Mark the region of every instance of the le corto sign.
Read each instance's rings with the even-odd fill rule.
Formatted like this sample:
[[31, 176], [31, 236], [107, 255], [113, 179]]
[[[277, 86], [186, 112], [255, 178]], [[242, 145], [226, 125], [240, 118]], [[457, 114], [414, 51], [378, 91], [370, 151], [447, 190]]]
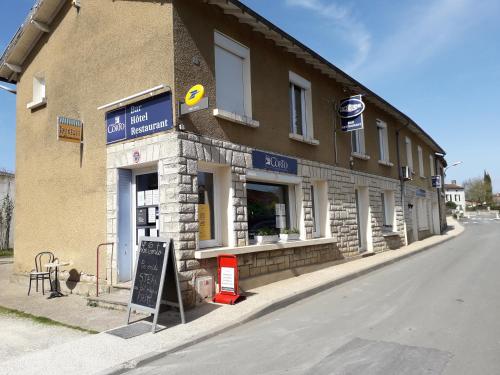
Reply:
[[126, 106], [110, 112], [106, 113], [106, 122], [107, 144], [109, 144], [132, 139], [149, 135], [167, 130], [173, 128], [172, 103], [172, 97], [170, 91]]
[[298, 166], [297, 160], [291, 158], [254, 150], [252, 153], [252, 160], [254, 168], [267, 170], [291, 174], [297, 174]]

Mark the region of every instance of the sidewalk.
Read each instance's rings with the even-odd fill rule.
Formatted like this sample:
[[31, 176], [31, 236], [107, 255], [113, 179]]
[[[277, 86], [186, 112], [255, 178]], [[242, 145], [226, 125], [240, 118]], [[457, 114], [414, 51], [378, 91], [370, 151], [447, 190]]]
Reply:
[[33, 282], [30, 296], [27, 295], [28, 289], [28, 277], [25, 284], [14, 283], [10, 282], [13, 266], [12, 262], [4, 262], [0, 261], [0, 306], [20, 311], [37, 316], [45, 317], [64, 324], [79, 327], [91, 331], [101, 332], [122, 325], [126, 322], [126, 317], [123, 311], [108, 310], [104, 309], [89, 307], [85, 298], [75, 295], [69, 295], [64, 297], [49, 299], [50, 293], [48, 280], [45, 284], [45, 295], [42, 295], [40, 282], [38, 294], [36, 291], [36, 284]]
[[[139, 363], [146, 363], [164, 355], [203, 340], [238, 325], [290, 304], [306, 297], [408, 257], [451, 239], [462, 233], [464, 229], [457, 221], [449, 220], [452, 229], [442, 236], [436, 236], [420, 241], [402, 249], [378, 254], [373, 256], [338, 265], [278, 282], [248, 291], [248, 300], [235, 306], [224, 306], [207, 304], [186, 313], [188, 324], [180, 325], [176, 316], [168, 315], [161, 317], [160, 324], [166, 324], [169, 328], [154, 335], [150, 333], [126, 340], [104, 333], [90, 336], [46, 350], [30, 354], [1, 364], [5, 374], [59, 374], [74, 373], [97, 374], [114, 374], [123, 373], [126, 369], [135, 367]], [[36, 370], [32, 364], [37, 364]]]

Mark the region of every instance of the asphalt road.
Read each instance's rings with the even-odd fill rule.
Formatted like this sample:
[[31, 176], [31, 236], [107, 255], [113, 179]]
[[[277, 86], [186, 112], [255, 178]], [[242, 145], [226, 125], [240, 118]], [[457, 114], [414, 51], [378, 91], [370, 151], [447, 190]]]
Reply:
[[493, 375], [500, 374], [500, 220], [478, 219], [475, 224], [466, 224], [466, 232], [456, 239], [352, 281], [301, 301], [213, 338], [129, 372], [129, 374], [333, 374], [367, 375], [445, 374], [449, 375], [470, 374]]

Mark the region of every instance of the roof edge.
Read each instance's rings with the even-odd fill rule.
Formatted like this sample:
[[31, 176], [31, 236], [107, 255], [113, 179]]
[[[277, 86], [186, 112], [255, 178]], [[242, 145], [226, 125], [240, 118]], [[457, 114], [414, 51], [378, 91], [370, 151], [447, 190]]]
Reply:
[[294, 44], [301, 48], [326, 65], [348, 80], [352, 82], [377, 100], [391, 109], [398, 115], [402, 117], [408, 121], [408, 123], [414, 126], [434, 145], [436, 149], [435, 151], [446, 155], [445, 150], [424, 130], [413, 120], [409, 116], [402, 112], [377, 94], [336, 66], [328, 60], [274, 24], [261, 15], [238, 0], [226, 0], [233, 4], [260, 21], [283, 37], [289, 40]]

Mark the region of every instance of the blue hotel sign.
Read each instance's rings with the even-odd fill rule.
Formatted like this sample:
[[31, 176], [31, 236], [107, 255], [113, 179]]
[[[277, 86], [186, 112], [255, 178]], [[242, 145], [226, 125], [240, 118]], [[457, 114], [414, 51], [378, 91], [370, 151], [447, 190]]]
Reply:
[[345, 132], [349, 132], [358, 130], [363, 129], [363, 113], [365, 109], [365, 105], [362, 100], [362, 95], [357, 95], [341, 101], [338, 113], [341, 118], [341, 130]]
[[173, 128], [172, 99], [171, 92], [167, 92], [154, 97], [143, 100], [107, 113], [106, 120], [107, 144], [133, 139], [153, 134]]
[[262, 169], [277, 172], [279, 172], [297, 175], [298, 171], [298, 164], [296, 159], [286, 157], [268, 153], [259, 151], [252, 151], [252, 157], [253, 167], [258, 169]]

